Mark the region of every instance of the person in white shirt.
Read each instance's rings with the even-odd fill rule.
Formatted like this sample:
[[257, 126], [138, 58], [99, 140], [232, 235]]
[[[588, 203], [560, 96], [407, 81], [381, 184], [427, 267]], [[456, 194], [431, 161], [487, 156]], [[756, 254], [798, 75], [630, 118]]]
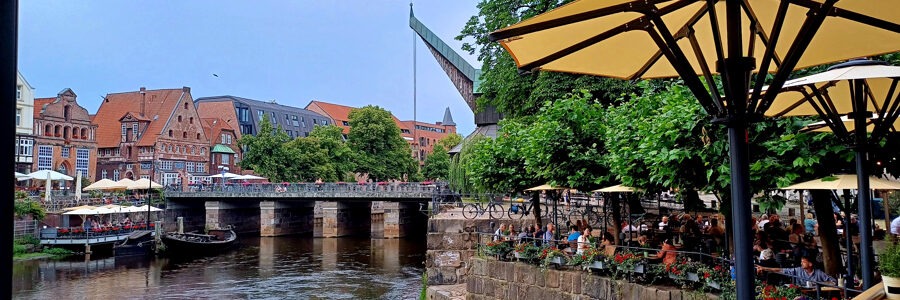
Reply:
[[669, 220], [668, 216], [663, 216], [661, 222], [659, 222], [658, 227], [660, 231], [664, 231], [668, 225], [668, 220]]
[[501, 223], [499, 229], [495, 231], [495, 234], [493, 240], [495, 241], [499, 241], [503, 239], [506, 234], [506, 225]]
[[763, 230], [766, 223], [767, 224], [769, 222], [769, 218], [768, 215], [764, 214], [760, 217], [760, 220], [757, 225], [757, 226], [759, 230]]
[[898, 217], [892, 220], [890, 230], [891, 234], [896, 235], [900, 235], [900, 216], [898, 216]]
[[638, 228], [632, 225], [628, 224], [627, 220], [623, 222], [624, 225], [622, 231], [623, 232], [634, 232], [638, 231]]

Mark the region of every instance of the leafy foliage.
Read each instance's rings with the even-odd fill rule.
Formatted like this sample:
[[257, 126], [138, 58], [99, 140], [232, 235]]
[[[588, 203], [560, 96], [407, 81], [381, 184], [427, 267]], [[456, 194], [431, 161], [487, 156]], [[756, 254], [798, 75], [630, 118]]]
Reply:
[[368, 174], [369, 178], [378, 181], [393, 179], [402, 179], [406, 176], [417, 176], [417, 170], [416, 163], [412, 157], [408, 144], [403, 139], [398, 128], [389, 112], [377, 106], [370, 105], [361, 108], [352, 110], [349, 115], [349, 121], [351, 128], [348, 138], [348, 145], [355, 154], [354, 159], [355, 164], [354, 171], [363, 174]]
[[243, 160], [239, 163], [241, 168], [252, 169], [258, 174], [268, 177], [270, 181], [274, 182], [285, 181], [298, 177], [293, 174], [295, 170], [286, 166], [286, 162], [291, 162], [293, 153], [284, 145], [291, 140], [281, 127], [275, 129], [266, 117], [262, 119], [259, 124], [259, 132], [255, 135], [244, 135], [238, 142], [240, 146], [245, 147], [249, 150], [243, 152]]
[[511, 57], [498, 43], [490, 42], [487, 34], [572, 1], [570, 0], [483, 0], [478, 4], [479, 14], [471, 17], [456, 39], [466, 41], [461, 48], [471, 54], [478, 53], [478, 58], [482, 63], [481, 89], [482, 95], [478, 100], [480, 106], [491, 105], [496, 107], [508, 117], [530, 116], [538, 112], [546, 101], [559, 99], [560, 95], [576, 90], [585, 90], [601, 99], [609, 101], [617, 98], [619, 94], [629, 91], [632, 87], [627, 82], [601, 77], [550, 72], [537, 72], [526, 75], [520, 75]]
[[29, 215], [36, 220], [42, 220], [46, 217], [46, 212], [43, 206], [38, 202], [27, 198], [25, 199], [19, 199], [15, 200], [14, 207], [14, 213], [17, 218], [22, 218]]
[[462, 135], [455, 133], [450, 133], [445, 136], [437, 141], [436, 145], [438, 145], [442, 147], [448, 151], [454, 147], [462, 143], [463, 139]]
[[450, 167], [450, 157], [445, 148], [440, 144], [435, 145], [431, 154], [426, 157], [422, 171], [423, 176], [428, 179], [442, 180], [448, 178]]

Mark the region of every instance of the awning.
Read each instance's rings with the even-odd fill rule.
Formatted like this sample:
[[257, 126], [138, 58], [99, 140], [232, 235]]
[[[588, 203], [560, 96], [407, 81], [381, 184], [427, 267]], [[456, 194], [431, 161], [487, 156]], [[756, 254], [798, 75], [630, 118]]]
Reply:
[[235, 151], [229, 147], [225, 145], [220, 144], [216, 144], [212, 149], [210, 152], [213, 153], [220, 153], [235, 154]]

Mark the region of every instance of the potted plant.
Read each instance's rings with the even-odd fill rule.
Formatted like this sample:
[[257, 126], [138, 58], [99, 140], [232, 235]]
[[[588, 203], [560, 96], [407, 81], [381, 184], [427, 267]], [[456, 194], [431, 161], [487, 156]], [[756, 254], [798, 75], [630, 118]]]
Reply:
[[729, 269], [721, 265], [716, 265], [712, 267], [706, 266], [704, 265], [703, 267], [697, 270], [697, 271], [701, 278], [701, 281], [705, 283], [707, 286], [717, 290], [722, 290], [723, 284], [731, 280]]
[[485, 254], [495, 256], [499, 259], [501, 259], [507, 254], [508, 254], [511, 249], [511, 247], [509, 243], [501, 241], [491, 241], [486, 243], [484, 247]]
[[794, 299], [802, 295], [800, 291], [798, 286], [791, 284], [787, 286], [765, 285], [760, 284], [757, 280], [757, 300]]
[[894, 243], [887, 243], [889, 244], [879, 256], [879, 266], [881, 273], [885, 294], [887, 299], [900, 299], [900, 246]]
[[537, 246], [532, 243], [524, 242], [525, 243], [520, 243], [515, 247], [514, 251], [514, 255], [516, 259], [523, 260], [529, 260], [533, 259], [537, 257], [541, 251], [541, 248]]
[[543, 250], [540, 257], [542, 261], [541, 267], [545, 268], [551, 265], [562, 266], [567, 263], [567, 259], [566, 254], [555, 246], [551, 246]]

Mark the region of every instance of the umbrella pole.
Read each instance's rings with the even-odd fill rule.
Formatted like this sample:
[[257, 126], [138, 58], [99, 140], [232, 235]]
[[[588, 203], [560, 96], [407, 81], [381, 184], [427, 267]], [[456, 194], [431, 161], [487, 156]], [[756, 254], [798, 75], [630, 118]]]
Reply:
[[854, 277], [854, 271], [852, 259], [853, 258], [852, 243], [852, 236], [849, 231], [851, 210], [850, 212], [851, 196], [849, 190], [844, 190], [844, 216], [843, 220], [844, 224], [843, 226], [845, 238], [845, 246], [847, 249], [847, 278], [852, 281]]
[[871, 222], [872, 218], [871, 209], [871, 194], [868, 171], [866, 166], [867, 162], [866, 151], [867, 140], [866, 123], [867, 119], [863, 115], [867, 110], [864, 93], [864, 81], [860, 80], [852, 80], [855, 91], [853, 97], [855, 117], [855, 139], [856, 145], [855, 150], [858, 185], [858, 204], [859, 224], [861, 269], [863, 285], [864, 290], [870, 288], [874, 283], [874, 254], [872, 250], [872, 229]]

